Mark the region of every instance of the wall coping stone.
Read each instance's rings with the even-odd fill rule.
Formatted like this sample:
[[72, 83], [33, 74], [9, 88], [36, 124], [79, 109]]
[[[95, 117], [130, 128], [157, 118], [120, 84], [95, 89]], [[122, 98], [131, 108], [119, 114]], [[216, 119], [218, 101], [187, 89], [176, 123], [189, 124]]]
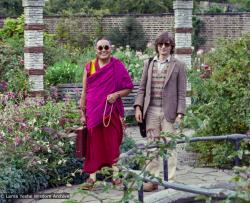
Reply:
[[45, 5], [45, 1], [43, 0], [22, 0], [22, 3], [23, 7], [44, 7]]

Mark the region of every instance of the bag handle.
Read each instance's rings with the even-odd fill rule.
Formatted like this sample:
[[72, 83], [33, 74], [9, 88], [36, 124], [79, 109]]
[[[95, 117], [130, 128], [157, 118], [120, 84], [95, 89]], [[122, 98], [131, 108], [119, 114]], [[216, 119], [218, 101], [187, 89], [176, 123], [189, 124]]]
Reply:
[[[110, 123], [111, 119], [111, 116], [113, 108], [113, 102], [112, 104], [110, 112], [107, 116], [105, 116], [106, 112], [107, 106], [108, 101], [106, 99], [105, 108], [103, 114], [103, 123], [104, 127], [108, 127]], [[106, 125], [105, 120], [107, 118], [108, 118], [108, 122]]]

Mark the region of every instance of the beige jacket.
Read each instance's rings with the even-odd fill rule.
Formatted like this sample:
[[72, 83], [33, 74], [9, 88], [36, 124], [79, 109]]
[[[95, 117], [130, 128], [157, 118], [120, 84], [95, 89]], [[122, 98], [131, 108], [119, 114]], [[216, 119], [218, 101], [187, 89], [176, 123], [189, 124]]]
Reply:
[[[165, 80], [163, 92], [163, 96], [162, 101], [163, 109], [166, 120], [173, 123], [178, 113], [185, 115], [186, 102], [185, 97], [186, 99], [186, 85], [187, 81], [186, 76], [186, 69], [184, 63], [176, 59], [172, 56], [170, 60], [170, 63]], [[154, 61], [152, 60], [148, 68], [148, 59], [144, 63], [144, 68], [139, 89], [135, 100], [134, 107], [138, 106], [144, 106], [143, 111], [143, 118], [145, 118], [150, 101], [151, 95], [151, 82], [153, 65]]]

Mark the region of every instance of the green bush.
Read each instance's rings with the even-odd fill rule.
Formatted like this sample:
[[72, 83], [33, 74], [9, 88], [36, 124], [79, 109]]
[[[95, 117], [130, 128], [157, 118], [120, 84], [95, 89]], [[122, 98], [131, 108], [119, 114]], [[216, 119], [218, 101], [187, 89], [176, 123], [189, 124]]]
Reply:
[[18, 169], [14, 166], [10, 167], [5, 167], [1, 169], [0, 176], [0, 189], [1, 193], [16, 194], [24, 194], [38, 192], [36, 191], [42, 190], [48, 187], [48, 182], [49, 176], [44, 173], [41, 171], [37, 171], [36, 173], [32, 173], [32, 171], [28, 170], [24, 170]]
[[[46, 70], [45, 81], [48, 86], [60, 84], [65, 83], [74, 83], [79, 81], [76, 81], [76, 77], [77, 77], [76, 73], [78, 73], [80, 68], [78, 65], [71, 63], [65, 60], [60, 61], [62, 62], [58, 62], [51, 66]], [[81, 74], [82, 76], [82, 73]]]
[[146, 48], [147, 42], [145, 34], [142, 26], [136, 19], [132, 17], [128, 17], [123, 24], [122, 23], [121, 29], [117, 28], [112, 29], [110, 33], [108, 33], [108, 35], [114, 45], [118, 47], [119, 46], [124, 46], [129, 45], [132, 49], [144, 51]]
[[59, 42], [67, 45], [70, 46], [81, 48], [85, 47], [90, 45], [91, 39], [91, 34], [89, 33], [83, 33], [83, 32], [78, 24], [78, 23], [74, 17], [68, 17], [70, 18], [65, 18], [61, 20], [60, 21], [57, 25], [56, 30], [56, 38]]
[[66, 135], [73, 126], [80, 126], [79, 115], [75, 102], [67, 102], [55, 103], [51, 101], [42, 102], [40, 101], [30, 103], [29, 101], [22, 102], [15, 106], [11, 101], [7, 101], [2, 107], [0, 103], [0, 120], [1, 124], [0, 129], [0, 191], [7, 192], [14, 194], [34, 192], [49, 187], [53, 187], [67, 184], [68, 183], [81, 183], [87, 174], [81, 174], [82, 162], [76, 159], [74, 155], [75, 149], [74, 141]]
[[130, 137], [126, 136], [124, 139], [122, 144], [120, 148], [122, 153], [126, 152], [135, 147], [136, 145], [134, 140]]
[[193, 32], [192, 33], [192, 45], [194, 48], [194, 53], [198, 50], [199, 46], [203, 45], [205, 43], [205, 39], [202, 35], [201, 37], [201, 29], [202, 29], [204, 25], [203, 21], [199, 18], [195, 16], [192, 19]]
[[19, 98], [23, 96], [28, 89], [29, 88], [27, 76], [24, 71], [23, 50], [24, 42], [23, 38], [24, 30], [24, 15], [16, 19], [11, 19], [7, 18], [4, 23], [3, 29], [0, 29], [0, 81], [4, 81], [8, 83], [7, 88], [5, 91], [14, 92]]
[[[187, 119], [186, 117], [187, 124], [196, 129], [196, 136], [205, 136], [220, 135], [238, 133], [246, 133], [250, 126], [250, 53], [250, 36], [245, 36], [237, 40], [222, 40], [218, 43], [218, 47], [212, 52], [207, 55], [206, 59], [212, 70], [212, 74], [208, 78], [199, 77], [201, 73], [199, 70], [193, 70], [189, 78], [192, 86], [193, 96], [193, 105], [189, 108]], [[216, 166], [230, 166], [232, 163], [232, 145], [210, 142], [208, 143], [203, 143], [195, 144], [195, 149], [204, 155], [204, 159], [209, 160], [209, 163]], [[247, 159], [245, 156], [243, 151], [243, 158]]]
[[0, 30], [0, 40], [2, 40], [10, 38], [23, 38], [24, 34], [24, 17], [23, 15], [16, 19], [13, 19], [9, 18], [5, 19], [4, 24], [4, 25]]

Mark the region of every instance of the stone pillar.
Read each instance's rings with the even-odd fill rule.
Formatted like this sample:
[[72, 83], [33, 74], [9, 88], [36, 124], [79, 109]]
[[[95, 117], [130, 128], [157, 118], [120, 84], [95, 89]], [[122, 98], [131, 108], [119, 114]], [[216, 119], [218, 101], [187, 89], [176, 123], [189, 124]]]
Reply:
[[[192, 50], [191, 46], [192, 40], [191, 42], [192, 36], [191, 38], [192, 32], [192, 19], [193, 1], [191, 0], [176, 0], [173, 5], [175, 17], [175, 27], [174, 25], [175, 31], [175, 40], [176, 46], [175, 57], [185, 62], [188, 69], [191, 68], [191, 60]], [[187, 96], [187, 104], [191, 104], [191, 98]], [[189, 83], [188, 86], [187, 91], [191, 91], [191, 87]]]
[[44, 91], [44, 77], [43, 54], [43, 32], [44, 28], [43, 17], [43, 12], [44, 0], [23, 0], [22, 2], [24, 9], [25, 20], [24, 37], [25, 42], [24, 49], [24, 64], [26, 72], [29, 76], [29, 80], [31, 88], [29, 93], [30, 97], [44, 97], [45, 92]]

